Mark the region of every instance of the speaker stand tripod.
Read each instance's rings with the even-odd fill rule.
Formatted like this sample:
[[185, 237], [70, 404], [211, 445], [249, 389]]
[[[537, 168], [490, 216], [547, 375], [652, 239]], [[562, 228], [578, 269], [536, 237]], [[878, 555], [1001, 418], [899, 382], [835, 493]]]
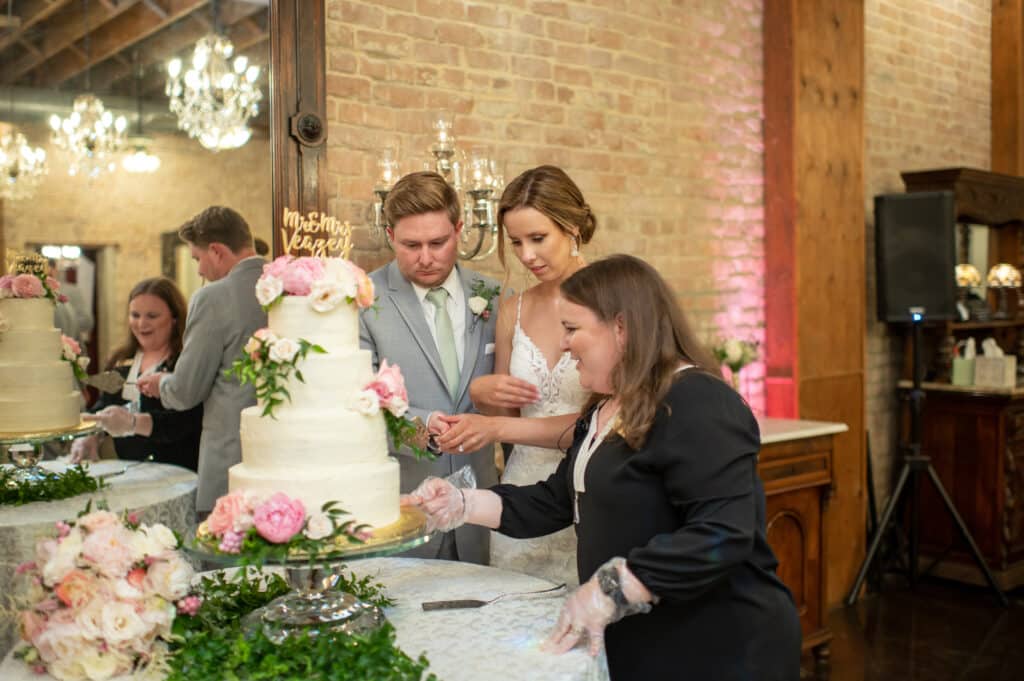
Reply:
[[908, 553], [908, 577], [912, 587], [917, 579], [920, 505], [919, 479], [923, 474], [931, 481], [964, 541], [968, 546], [974, 560], [1002, 606], [1008, 606], [1008, 601], [996, 582], [967, 527], [941, 482], [928, 455], [921, 455], [922, 369], [920, 356], [921, 328], [924, 317], [924, 308], [913, 307], [909, 309], [912, 329], [912, 344], [913, 386], [910, 396], [910, 439], [903, 447], [904, 453], [902, 466], [896, 487], [884, 510], [879, 524], [845, 602], [849, 606], [855, 603], [872, 562], [876, 556], [905, 493], [909, 493], [910, 507]]

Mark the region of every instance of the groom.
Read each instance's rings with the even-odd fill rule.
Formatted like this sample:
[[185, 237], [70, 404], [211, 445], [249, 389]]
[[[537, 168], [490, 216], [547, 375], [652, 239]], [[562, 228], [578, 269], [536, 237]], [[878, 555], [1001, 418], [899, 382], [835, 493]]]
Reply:
[[[468, 302], [478, 281], [494, 288], [496, 282], [455, 264], [462, 227], [459, 198], [453, 188], [434, 172], [416, 172], [401, 178], [389, 193], [382, 209], [390, 227], [386, 232], [395, 255], [393, 261], [370, 274], [377, 296], [376, 309], [363, 310], [360, 316], [360, 345], [372, 352], [375, 370], [383, 359], [401, 368], [411, 404], [407, 418], [419, 417], [432, 433], [445, 427], [437, 416], [472, 411], [468, 387], [473, 378], [493, 372], [497, 299], [493, 302], [491, 315], [474, 314]], [[471, 466], [480, 488], [498, 483], [492, 446], [476, 451], [439, 455], [435, 461], [416, 460], [406, 448], [393, 453], [401, 464], [401, 492], [408, 493], [428, 476], [446, 477], [464, 466]], [[487, 564], [489, 529], [464, 526], [406, 554], [432, 558], [452, 559]]]

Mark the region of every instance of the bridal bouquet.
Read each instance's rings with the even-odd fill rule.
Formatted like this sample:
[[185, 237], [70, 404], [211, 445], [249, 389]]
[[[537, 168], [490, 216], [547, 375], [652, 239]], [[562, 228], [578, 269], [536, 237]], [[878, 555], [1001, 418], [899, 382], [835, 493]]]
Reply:
[[263, 273], [256, 284], [256, 297], [267, 311], [285, 295], [308, 296], [310, 306], [318, 312], [328, 312], [343, 302], [353, 303], [364, 309], [373, 306], [375, 298], [374, 285], [366, 272], [346, 259], [330, 259], [326, 261], [320, 258], [283, 255], [264, 266]]
[[18, 654], [37, 673], [47, 673], [63, 681], [101, 681], [125, 674], [139, 674], [141, 678], [161, 678], [166, 674], [172, 626], [177, 613], [194, 613], [201, 603], [189, 593], [194, 571], [177, 550], [181, 544], [175, 534], [163, 524], [142, 525], [134, 514], [118, 515], [107, 510], [87, 510], [76, 521], [56, 523], [56, 537], [42, 541], [36, 546], [36, 560], [19, 566], [18, 572], [32, 578], [36, 592], [35, 605], [20, 613], [21, 636], [29, 645]]

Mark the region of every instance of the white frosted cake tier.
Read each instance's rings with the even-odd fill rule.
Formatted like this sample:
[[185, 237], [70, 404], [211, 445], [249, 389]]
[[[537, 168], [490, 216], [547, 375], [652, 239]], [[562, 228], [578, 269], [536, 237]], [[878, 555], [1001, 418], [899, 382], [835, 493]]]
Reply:
[[274, 418], [261, 416], [262, 410], [257, 407], [246, 408], [241, 414], [240, 431], [243, 448], [243, 462], [253, 469], [279, 466], [283, 452], [290, 452], [290, 458], [304, 466], [330, 467], [356, 463], [381, 461], [388, 456], [387, 436], [383, 418], [367, 416], [336, 406], [285, 411], [274, 408]]
[[77, 425], [80, 419], [81, 401], [70, 365], [61, 359], [61, 332], [54, 328], [54, 304], [47, 298], [18, 299], [0, 299], [0, 314], [8, 330], [0, 333], [0, 432], [9, 433], [41, 432], [66, 429]]
[[283, 296], [268, 312], [268, 327], [279, 336], [296, 340], [303, 339], [319, 344], [329, 353], [348, 352], [358, 348], [359, 335], [358, 314], [354, 306], [347, 303], [342, 303], [332, 310], [324, 313], [317, 312], [310, 307], [308, 296]]
[[286, 384], [290, 397], [274, 409], [274, 416], [280, 420], [283, 414], [309, 408], [321, 408], [328, 405], [347, 406], [362, 389], [374, 379], [371, 363], [372, 355], [368, 350], [350, 349], [343, 351], [335, 351], [328, 354], [308, 353], [305, 359], [297, 362], [304, 379], [304, 383], [293, 376]]
[[[399, 463], [390, 457], [375, 463], [349, 463], [329, 467], [304, 465], [302, 452], [293, 449], [282, 453], [281, 462], [275, 467], [254, 469], [243, 463], [229, 469], [229, 489], [234, 490], [249, 490], [270, 494], [278, 492], [302, 500], [308, 512], [317, 512], [326, 501], [335, 501], [359, 523], [379, 527], [398, 521], [399, 513]], [[344, 459], [343, 455], [339, 450], [339, 459]]]

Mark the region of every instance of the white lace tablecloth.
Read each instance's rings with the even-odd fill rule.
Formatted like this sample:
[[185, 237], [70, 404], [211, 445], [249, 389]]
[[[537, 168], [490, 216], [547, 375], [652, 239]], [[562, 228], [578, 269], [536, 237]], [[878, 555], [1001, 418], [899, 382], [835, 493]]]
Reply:
[[[349, 567], [358, 575], [371, 575], [384, 584], [396, 605], [386, 610], [386, 615], [396, 628], [398, 646], [412, 657], [425, 653], [430, 663], [429, 671], [444, 681], [607, 681], [608, 675], [603, 654], [593, 659], [582, 649], [575, 649], [563, 655], [552, 655], [538, 649], [557, 618], [564, 596], [513, 597], [481, 608], [424, 612], [420, 604], [425, 601], [456, 599], [488, 599], [503, 593], [543, 589], [552, 586], [549, 582], [522, 574], [457, 562], [407, 558], [380, 558], [354, 562]], [[8, 656], [0, 667], [0, 679], [7, 681], [46, 681], [49, 677], [34, 674], [20, 662]]]
[[[35, 557], [35, 544], [42, 538], [54, 536], [56, 521], [75, 518], [92, 498], [94, 508], [98, 500], [105, 500], [112, 511], [130, 510], [139, 512], [141, 521], [147, 524], [160, 522], [184, 535], [194, 523], [197, 476], [194, 472], [177, 466], [153, 463], [139, 463], [117, 460], [105, 460], [91, 464], [90, 473], [97, 476], [125, 471], [105, 479], [107, 487], [94, 493], [81, 495], [58, 501], [32, 503], [19, 506], [0, 506], [0, 620], [0, 654], [6, 654], [17, 637], [13, 615], [19, 598], [28, 585], [14, 575], [18, 565]], [[44, 462], [43, 467], [53, 470], [63, 469], [64, 465], [53, 462]], [[0, 673], [0, 679], [7, 679], [6, 674]]]

